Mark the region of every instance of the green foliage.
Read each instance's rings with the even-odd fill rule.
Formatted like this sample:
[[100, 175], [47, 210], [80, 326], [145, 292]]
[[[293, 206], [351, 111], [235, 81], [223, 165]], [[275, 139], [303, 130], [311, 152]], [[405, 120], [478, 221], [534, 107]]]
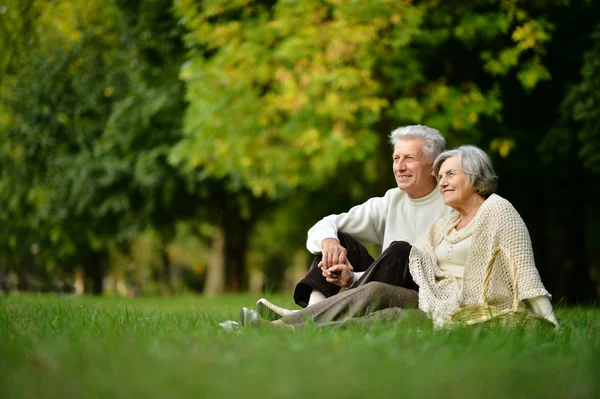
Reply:
[[[2, 157], [11, 168], [3, 169], [0, 187], [5, 223], [3, 234], [27, 249], [32, 242], [41, 243], [41, 255], [45, 262], [74, 264], [91, 252], [105, 251], [116, 245], [124, 247], [149, 225], [169, 236], [174, 235], [174, 224], [178, 218], [190, 217], [193, 212], [188, 180], [165, 161], [170, 148], [180, 137], [181, 116], [184, 108], [182, 83], [177, 76], [183, 50], [176, 22], [168, 18], [169, 3], [149, 1], [137, 4], [112, 1], [34, 2], [33, 7], [39, 12], [32, 17], [37, 28], [28, 35], [28, 52], [13, 52], [11, 79], [3, 80], [4, 104], [10, 119], [2, 130]], [[39, 78], [40, 70], [45, 72], [44, 79]]]
[[592, 35], [593, 43], [593, 47], [583, 55], [584, 62], [581, 72], [581, 82], [571, 87], [562, 107], [569, 117], [580, 124], [581, 128], [579, 129], [578, 138], [581, 144], [580, 156], [586, 169], [591, 171], [596, 174], [600, 174], [600, 109], [598, 105], [600, 102], [600, 25], [598, 25]]
[[[115, 59], [115, 18], [110, 18], [103, 27], [85, 29], [86, 22], [92, 26], [99, 21], [98, 15], [114, 16], [114, 9], [102, 2], [91, 1], [78, 4], [62, 2], [55, 5], [44, 2], [35, 2], [30, 6], [37, 11], [35, 30], [28, 32], [27, 51], [13, 50], [14, 66], [10, 74], [11, 78], [3, 80], [4, 103], [11, 114], [12, 123], [0, 132], [5, 150], [1, 154], [13, 170], [3, 175], [2, 202], [10, 205], [5, 216], [9, 219], [8, 234], [14, 236], [19, 230], [10, 228], [14, 224], [27, 226], [18, 240], [22, 248], [37, 242], [41, 244], [42, 254], [49, 260], [65, 259], [81, 255], [74, 252], [84, 249], [99, 250], [98, 230], [81, 229], [86, 217], [106, 216], [88, 207], [86, 202], [93, 193], [90, 176], [74, 168], [73, 155], [88, 152], [93, 140], [102, 133], [102, 120], [107, 117], [110, 107], [110, 100], [105, 88], [117, 75], [112, 73]], [[87, 185], [79, 192], [72, 186], [73, 176], [86, 181]], [[46, 79], [40, 79], [40, 71], [44, 71]], [[93, 157], [88, 157], [88, 162], [94, 162]]]
[[[455, 77], [435, 64], [459, 67], [461, 62], [441, 58], [435, 53], [455, 42], [478, 51], [485, 62], [482, 69], [493, 75], [505, 75], [514, 68], [522, 85], [529, 90], [550, 76], [540, 60], [552, 26], [542, 18], [534, 19], [516, 2], [503, 2], [496, 7], [486, 1], [464, 3], [457, 7], [432, 1], [415, 4], [400, 2], [277, 2], [273, 4], [245, 1], [200, 3], [184, 0], [175, 2], [175, 10], [189, 31], [184, 40], [191, 49], [190, 57], [181, 70], [181, 78], [186, 81], [189, 106], [184, 122], [185, 138], [171, 153], [171, 162], [191, 168], [202, 166], [207, 174], [221, 178], [229, 176], [236, 186], [248, 186], [255, 195], [285, 196], [298, 187], [319, 188], [334, 176], [339, 166], [355, 161], [363, 161], [375, 153], [377, 144], [389, 132], [381, 131], [382, 121], [391, 128], [401, 124], [420, 123], [435, 126], [452, 139], [469, 131], [474, 138], [481, 118], [498, 118], [503, 107], [498, 85], [485, 88], [470, 78]], [[510, 39], [511, 45], [500, 44]]]
[[[245, 252], [257, 263], [286, 266], [302, 245], [307, 226], [327, 213], [339, 212], [390, 187], [388, 133], [397, 126], [416, 123], [430, 125], [442, 131], [451, 147], [469, 141], [492, 152], [500, 175], [510, 176], [510, 184], [501, 184], [502, 191], [540, 212], [528, 226], [538, 230], [537, 246], [555, 271], [578, 262], [578, 232], [591, 230], [583, 225], [568, 228], [569, 240], [545, 238], [546, 231], [566, 229], [561, 225], [545, 227], [546, 220], [576, 220], [560, 212], [569, 206], [555, 203], [547, 187], [582, 187], [571, 177], [600, 171], [597, 104], [600, 33], [588, 37], [598, 8], [592, 2], [492, 0], [458, 1], [237, 1], [85, 0], [6, 0], [0, 7], [0, 261], [9, 266], [32, 263], [32, 248], [39, 247], [38, 266], [69, 268], [91, 253], [125, 251], [139, 232], [154, 229], [163, 244], [175, 235], [175, 221], [216, 223], [225, 234], [226, 276], [243, 288]], [[584, 193], [592, 204], [595, 197]]]
[[33, 22], [38, 14], [38, 7], [33, 7], [36, 5], [35, 0], [6, 0], [0, 7], [0, 20], [3, 22], [0, 25], [0, 47], [3, 51], [0, 54], [0, 81], [11, 78], [11, 74], [13, 74], [17, 65], [15, 61], [16, 55], [21, 52], [26, 51], [28, 46], [28, 41], [31, 37], [30, 33], [33, 29]]

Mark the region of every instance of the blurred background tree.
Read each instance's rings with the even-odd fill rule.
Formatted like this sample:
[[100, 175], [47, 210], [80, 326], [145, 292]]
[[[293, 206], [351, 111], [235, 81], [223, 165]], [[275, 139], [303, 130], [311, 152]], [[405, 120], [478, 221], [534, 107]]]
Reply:
[[[597, 71], [600, 67], [600, 6], [590, 1], [394, 1], [193, 1], [13, 1], [0, 5], [1, 30], [0, 177], [0, 268], [20, 273], [48, 276], [70, 272], [82, 264], [96, 293], [100, 293], [105, 272], [131, 266], [146, 267], [164, 295], [190, 289], [215, 295], [225, 291], [286, 289], [311, 259], [303, 248], [307, 228], [326, 214], [341, 212], [394, 186], [387, 135], [398, 126], [417, 123], [439, 128], [451, 146], [472, 142], [491, 154], [500, 178], [499, 193], [513, 202], [530, 228], [538, 267], [549, 290], [557, 296], [581, 301], [600, 295], [600, 258], [593, 247], [598, 238], [598, 150]], [[136, 261], [140, 241], [151, 247], [154, 261]]]

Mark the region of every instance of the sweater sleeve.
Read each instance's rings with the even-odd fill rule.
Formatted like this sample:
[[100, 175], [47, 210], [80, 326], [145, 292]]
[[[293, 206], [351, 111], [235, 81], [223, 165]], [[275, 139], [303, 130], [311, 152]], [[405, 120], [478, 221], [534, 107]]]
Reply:
[[307, 242], [306, 246], [309, 251], [314, 254], [320, 253], [322, 250], [321, 242], [327, 238], [337, 238], [338, 231], [350, 234], [363, 243], [371, 243], [382, 244], [388, 207], [394, 189], [387, 191], [384, 197], [378, 197], [370, 199], [364, 203], [351, 208], [348, 212], [337, 215], [330, 215], [322, 219], [313, 226], [308, 232]]

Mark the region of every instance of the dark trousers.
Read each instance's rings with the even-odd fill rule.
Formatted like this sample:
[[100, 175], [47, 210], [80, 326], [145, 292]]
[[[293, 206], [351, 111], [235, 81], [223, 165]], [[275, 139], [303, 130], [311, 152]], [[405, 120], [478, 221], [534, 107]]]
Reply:
[[[349, 234], [338, 232], [338, 238], [341, 244], [347, 251], [347, 257], [356, 272], [365, 272], [356, 283], [355, 287], [361, 286], [369, 282], [375, 281], [412, 290], [418, 291], [418, 286], [411, 277], [409, 270], [408, 263], [411, 247], [409, 243], [402, 241], [394, 241], [375, 261], [361, 243]], [[300, 307], [307, 307], [312, 290], [318, 290], [327, 297], [335, 296], [342, 288], [326, 281], [322, 274], [322, 270], [317, 266], [323, 257], [319, 254], [314, 260], [306, 276], [296, 285], [294, 293], [294, 300]]]

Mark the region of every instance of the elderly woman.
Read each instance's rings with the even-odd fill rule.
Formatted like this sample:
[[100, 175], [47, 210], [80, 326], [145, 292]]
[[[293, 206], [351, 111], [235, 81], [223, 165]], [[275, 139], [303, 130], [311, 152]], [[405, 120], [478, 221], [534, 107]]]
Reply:
[[[348, 291], [276, 321], [273, 325], [297, 326], [308, 320], [321, 324], [343, 323], [353, 318], [352, 323], [370, 322], [374, 319], [392, 319], [400, 317], [426, 315], [439, 327], [445, 325], [454, 311], [463, 306], [481, 303], [485, 270], [495, 248], [502, 246], [507, 250], [496, 258], [489, 286], [488, 303], [502, 309], [511, 308], [513, 297], [512, 276], [507, 251], [513, 257], [516, 266], [519, 299], [539, 314], [557, 326], [548, 291], [544, 288], [535, 265], [529, 233], [523, 221], [513, 206], [506, 200], [495, 194], [497, 179], [490, 160], [483, 150], [473, 146], [464, 146], [444, 152], [436, 158], [433, 167], [444, 202], [455, 211], [433, 223], [422, 238], [411, 249], [408, 268], [419, 288], [419, 292], [375, 282]], [[262, 323], [254, 311], [244, 308], [241, 313], [242, 325], [254, 325]], [[418, 311], [408, 309], [418, 304]]]

